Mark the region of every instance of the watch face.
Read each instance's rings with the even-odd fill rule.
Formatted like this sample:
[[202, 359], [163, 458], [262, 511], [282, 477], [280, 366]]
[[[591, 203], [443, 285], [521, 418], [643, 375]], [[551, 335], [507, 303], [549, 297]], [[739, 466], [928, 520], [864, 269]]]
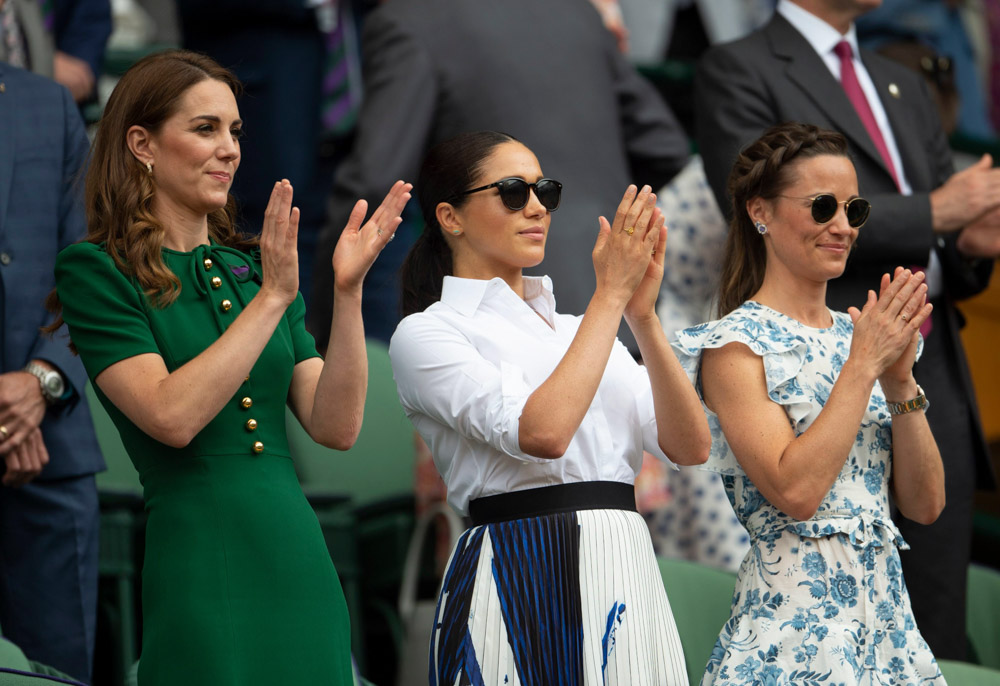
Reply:
[[45, 376], [44, 384], [45, 388], [49, 395], [56, 399], [64, 393], [64, 384], [62, 378], [58, 373], [53, 372]]

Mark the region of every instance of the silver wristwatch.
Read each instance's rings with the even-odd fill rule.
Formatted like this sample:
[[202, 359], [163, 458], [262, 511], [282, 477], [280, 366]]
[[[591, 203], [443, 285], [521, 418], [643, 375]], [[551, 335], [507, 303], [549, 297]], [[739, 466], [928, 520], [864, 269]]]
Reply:
[[48, 405], [51, 405], [61, 398], [65, 392], [66, 388], [65, 382], [62, 376], [58, 371], [52, 370], [51, 371], [33, 362], [29, 362], [23, 370], [34, 375], [39, 379], [42, 395]]

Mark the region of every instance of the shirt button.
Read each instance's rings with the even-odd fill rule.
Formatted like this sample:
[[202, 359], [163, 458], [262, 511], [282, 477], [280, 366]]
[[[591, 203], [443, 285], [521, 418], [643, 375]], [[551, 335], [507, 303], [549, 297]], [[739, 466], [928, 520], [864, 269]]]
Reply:
[[254, 418], [248, 419], [245, 425], [247, 430], [251, 432], [257, 428], [257, 421]]
[[249, 409], [252, 405], [252, 399], [248, 396], [244, 397], [241, 401], [241, 406], [245, 409]]
[[253, 445], [252, 449], [255, 454], [259, 454], [263, 452], [264, 448], [264, 444], [260, 441], [255, 441]]
[[203, 262], [204, 267], [206, 271], [210, 270], [211, 269], [213, 265], [213, 261], [209, 258], [205, 258]]
[[220, 303], [220, 307], [223, 312], [227, 312], [232, 308], [232, 303], [229, 299], [225, 299]]
[[10, 254], [6, 252], [0, 252], [0, 264], [5, 266], [11, 264], [12, 258]]
[[215, 289], [216, 289], [220, 288], [222, 284], [222, 280], [220, 277], [216, 276], [211, 279], [211, 286]]

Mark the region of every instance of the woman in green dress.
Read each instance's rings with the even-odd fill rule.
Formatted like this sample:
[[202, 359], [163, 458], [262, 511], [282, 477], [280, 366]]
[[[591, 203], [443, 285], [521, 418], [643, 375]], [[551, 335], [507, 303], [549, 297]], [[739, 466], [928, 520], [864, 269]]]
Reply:
[[304, 305], [298, 289], [296, 236], [299, 216], [288, 180], [275, 183], [258, 241], [235, 233], [229, 190], [240, 160], [241, 123], [235, 97], [239, 87], [235, 77], [210, 59], [192, 52], [175, 51], [144, 58], [124, 75], [109, 100], [96, 137], [85, 187], [89, 232], [86, 241], [63, 250], [57, 262], [57, 296], [72, 339], [141, 476], [148, 515], [143, 580], [143, 637], [139, 673], [140, 685], [351, 684], [349, 619], [342, 591], [315, 516], [301, 491], [290, 459], [285, 430], [286, 403], [315, 441], [340, 450], [352, 446], [361, 425], [367, 380], [367, 365], [360, 305], [363, 276], [396, 229], [411, 186], [398, 181], [365, 225], [366, 203], [359, 201], [332, 257], [336, 278], [329, 361], [324, 363], [303, 325]]

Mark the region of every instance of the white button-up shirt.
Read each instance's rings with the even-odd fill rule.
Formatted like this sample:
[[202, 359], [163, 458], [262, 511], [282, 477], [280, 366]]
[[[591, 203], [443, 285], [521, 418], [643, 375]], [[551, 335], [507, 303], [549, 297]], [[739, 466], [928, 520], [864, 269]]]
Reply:
[[563, 457], [556, 459], [535, 458], [521, 451], [518, 438], [519, 420], [528, 397], [551, 375], [574, 339], [583, 317], [557, 314], [549, 277], [524, 277], [525, 295], [523, 301], [502, 279], [480, 280], [445, 277], [440, 301], [402, 320], [392, 338], [389, 350], [401, 403], [416, 429], [427, 442], [447, 487], [449, 504], [464, 515], [470, 500], [485, 496], [557, 484], [601, 480], [632, 484], [641, 466], [643, 449], [668, 462], [658, 444], [651, 388], [645, 367], [638, 365], [621, 342], [615, 343], [597, 393]]

